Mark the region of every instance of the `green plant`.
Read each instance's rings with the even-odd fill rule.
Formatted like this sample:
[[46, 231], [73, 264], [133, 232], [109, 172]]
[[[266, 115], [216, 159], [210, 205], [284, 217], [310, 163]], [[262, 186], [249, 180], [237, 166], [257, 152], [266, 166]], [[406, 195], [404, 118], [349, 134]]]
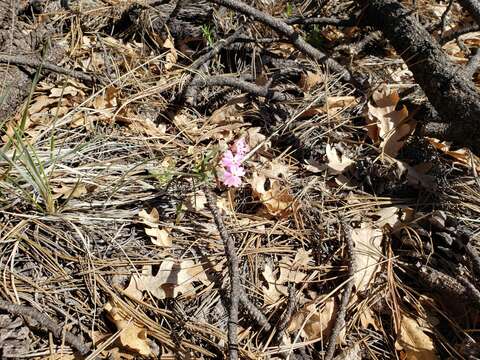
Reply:
[[213, 46], [214, 42], [214, 38], [213, 29], [211, 25], [209, 24], [205, 24], [201, 26], [203, 36], [209, 45], [209, 46]]
[[324, 37], [321, 32], [320, 28], [321, 27], [317, 25], [313, 25], [309, 31], [307, 33], [306, 41], [313, 46], [317, 48], [321, 47], [321, 46], [324, 42]]
[[289, 2], [287, 2], [285, 13], [286, 17], [291, 17], [293, 14], [293, 5]]

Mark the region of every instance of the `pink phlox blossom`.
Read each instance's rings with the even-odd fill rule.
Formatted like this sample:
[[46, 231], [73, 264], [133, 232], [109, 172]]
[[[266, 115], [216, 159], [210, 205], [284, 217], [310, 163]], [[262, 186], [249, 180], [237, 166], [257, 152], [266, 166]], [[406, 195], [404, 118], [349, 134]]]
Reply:
[[232, 187], [239, 187], [241, 184], [242, 180], [241, 180], [240, 176], [237, 176], [228, 171], [225, 171], [222, 178], [222, 182], [227, 186]]
[[242, 157], [246, 157], [245, 156], [248, 152], [250, 150], [248, 145], [246, 143], [244, 138], [243, 138], [236, 140], [233, 146], [233, 150], [237, 153], [236, 154]]
[[236, 153], [235, 156], [231, 150], [227, 150], [224, 154], [222, 158], [221, 162], [224, 167], [228, 169], [233, 166], [240, 166], [241, 162], [244, 159]]
[[239, 187], [242, 181], [241, 177], [245, 175], [245, 169], [241, 165], [244, 160], [249, 148], [245, 141], [245, 139], [241, 138], [235, 142], [231, 148], [231, 150], [227, 150], [222, 156], [221, 163], [224, 168], [224, 172], [221, 180], [226, 186], [233, 187]]

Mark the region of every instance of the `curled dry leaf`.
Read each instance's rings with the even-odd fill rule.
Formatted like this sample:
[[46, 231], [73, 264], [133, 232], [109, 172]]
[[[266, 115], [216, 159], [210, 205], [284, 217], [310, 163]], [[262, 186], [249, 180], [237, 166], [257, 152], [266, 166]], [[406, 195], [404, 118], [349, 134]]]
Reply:
[[335, 320], [334, 312], [336, 307], [334, 298], [330, 297], [324, 302], [321, 305], [310, 302], [306, 304], [298, 311], [293, 315], [291, 320], [287, 329], [289, 333], [300, 331], [301, 336], [308, 341], [319, 339], [319, 338], [328, 339], [329, 336], [334, 324]]
[[[253, 190], [253, 196], [262, 202], [267, 213], [272, 216], [280, 218], [285, 218], [297, 212], [299, 208], [299, 203], [291, 194], [288, 187], [280, 179], [288, 179], [290, 172], [290, 167], [277, 159], [271, 162], [268, 168], [253, 172], [252, 177], [249, 182]], [[267, 180], [269, 180], [270, 187], [267, 191]]]
[[328, 144], [327, 143], [326, 150], [326, 154], [328, 162], [328, 167], [330, 172], [334, 174], [340, 174], [343, 172], [355, 162], [343, 154], [340, 156], [335, 148]]
[[147, 356], [151, 355], [152, 351], [148, 343], [147, 330], [139, 326], [131, 320], [127, 318], [125, 312], [113, 304], [112, 301], [106, 303], [104, 308], [109, 318], [121, 332], [119, 337], [120, 345], [143, 356]]
[[146, 226], [145, 233], [150, 236], [152, 243], [158, 246], [165, 247], [172, 247], [172, 239], [169, 234], [170, 234], [170, 229], [166, 228], [160, 228], [159, 219], [159, 214], [157, 209], [153, 208], [151, 212], [147, 213], [145, 210], [141, 210], [138, 215], [142, 221]]
[[370, 224], [362, 223], [361, 228], [352, 230], [351, 235], [355, 247], [354, 250], [354, 257], [356, 269], [354, 276], [354, 281], [356, 292], [365, 291], [373, 280], [379, 269], [379, 263], [382, 257], [381, 245], [383, 234], [381, 230], [373, 228]]
[[394, 90], [390, 90], [384, 86], [373, 93], [373, 102], [368, 102], [368, 111], [367, 115], [368, 123], [368, 136], [375, 142], [380, 141], [380, 146], [386, 154], [393, 157], [397, 156], [399, 151], [404, 145], [406, 137], [412, 133], [415, 127], [415, 121], [408, 121], [408, 111], [404, 105], [399, 111], [395, 110], [400, 99], [398, 93]]
[[396, 338], [395, 348], [405, 354], [403, 358], [410, 360], [431, 360], [438, 359], [432, 339], [427, 335], [419, 324], [418, 321], [404, 314], [402, 314], [400, 326], [400, 331]]
[[305, 72], [307, 73], [302, 73], [299, 81], [298, 85], [304, 92], [308, 92], [309, 91], [315, 86], [324, 80], [324, 75], [320, 73], [316, 73], [309, 71]]
[[61, 183], [60, 188], [53, 188], [53, 199], [64, 198], [62, 199], [78, 198], [88, 193], [88, 191], [85, 185], [81, 183], [72, 184], [68, 185], [64, 183]]
[[176, 64], [178, 57], [177, 51], [174, 44], [173, 38], [169, 35], [163, 44], [163, 47], [169, 49], [169, 51], [166, 56], [166, 58], [165, 69], [168, 70], [172, 69], [175, 64]]
[[171, 258], [163, 259], [157, 274], [153, 274], [152, 266], [148, 265], [143, 267], [141, 275], [133, 275], [128, 286], [124, 291], [128, 295], [137, 299], [141, 299], [144, 291], [148, 291], [150, 294], [158, 299], [174, 298], [181, 294], [194, 295], [194, 289], [193, 282], [198, 281], [206, 285], [211, 284], [208, 279], [202, 266], [193, 262], [192, 260], [185, 260], [177, 261]]
[[450, 150], [451, 144], [448, 142], [441, 142], [440, 140], [433, 138], [427, 138], [431, 145], [432, 145], [437, 149], [456, 160], [456, 162], [462, 165], [469, 166], [473, 165], [477, 171], [480, 171], [480, 158], [474, 154], [469, 150], [465, 148], [454, 150]]
[[265, 304], [272, 304], [279, 300], [282, 296], [286, 296], [288, 293], [287, 283], [301, 283], [307, 275], [303, 270], [312, 259], [311, 252], [300, 249], [296, 254], [294, 259], [286, 257], [279, 262], [278, 278], [275, 274], [273, 267], [268, 262], [265, 266], [265, 269], [262, 273], [267, 283], [268, 287], [262, 287], [263, 291], [264, 299]]
[[[350, 301], [352, 305], [358, 298], [356, 294], [367, 290], [380, 269], [380, 263], [382, 256], [381, 245], [383, 234], [381, 230], [373, 228], [370, 224], [362, 223], [361, 228], [352, 230], [351, 235], [354, 246], [354, 251], [353, 253], [356, 270], [353, 279], [356, 292]], [[370, 324], [376, 326], [374, 315], [371, 309], [367, 307], [359, 308], [358, 315], [362, 326], [366, 327]]]

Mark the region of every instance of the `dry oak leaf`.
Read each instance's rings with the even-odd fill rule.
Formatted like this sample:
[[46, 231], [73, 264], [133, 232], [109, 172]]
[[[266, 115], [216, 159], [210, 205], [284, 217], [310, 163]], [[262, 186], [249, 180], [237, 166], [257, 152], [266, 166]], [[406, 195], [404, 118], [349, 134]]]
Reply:
[[302, 73], [299, 80], [298, 85], [304, 92], [307, 92], [315, 86], [324, 80], [324, 75], [320, 73], [314, 73], [310, 71], [307, 71], [306, 74]]
[[104, 308], [109, 318], [121, 332], [119, 338], [121, 345], [143, 356], [149, 356], [152, 351], [148, 343], [147, 333], [146, 329], [140, 327], [131, 320], [127, 320], [126, 314], [118, 307], [114, 306], [110, 301], [105, 304]]
[[397, 336], [395, 348], [404, 352], [404, 359], [411, 360], [429, 360], [438, 359], [432, 339], [427, 335], [419, 324], [418, 321], [404, 314], [402, 314], [400, 326], [400, 332]]
[[320, 305], [310, 302], [306, 304], [298, 311], [293, 315], [287, 329], [289, 333], [300, 331], [303, 338], [309, 341], [321, 338], [327, 339], [333, 327], [336, 317], [333, 315], [336, 309], [334, 297], [330, 297]]
[[151, 212], [149, 213], [144, 210], [141, 210], [138, 215], [142, 221], [145, 226], [146, 224], [145, 232], [150, 238], [153, 244], [158, 246], [165, 247], [172, 247], [172, 239], [170, 235], [170, 228], [160, 228], [159, 219], [159, 214], [157, 209], [153, 208]]
[[340, 174], [343, 172], [355, 162], [343, 154], [340, 156], [335, 148], [328, 144], [327, 143], [326, 150], [326, 154], [328, 162], [328, 167], [331, 173], [336, 174]]
[[[353, 254], [355, 266], [355, 272], [353, 278], [356, 293], [350, 299], [350, 305], [357, 301], [357, 293], [366, 291], [380, 269], [380, 262], [382, 258], [381, 245], [383, 234], [381, 230], [373, 228], [370, 224], [362, 223], [361, 228], [352, 230], [351, 235], [354, 246]], [[363, 327], [367, 327], [370, 323], [376, 327], [374, 314], [369, 307], [365, 307], [358, 310], [358, 316]]]
[[354, 245], [354, 249], [353, 253], [355, 262], [356, 270], [354, 276], [354, 284], [357, 292], [366, 290], [379, 270], [379, 264], [382, 258], [381, 244], [382, 242], [383, 234], [381, 230], [373, 228], [370, 224], [362, 223], [361, 228], [353, 229], [351, 235]]
[[271, 265], [267, 263], [265, 269], [262, 273], [267, 283], [268, 287], [262, 287], [263, 291], [265, 304], [272, 304], [279, 300], [281, 296], [285, 296], [289, 293], [286, 284], [293, 283], [297, 284], [303, 281], [306, 277], [306, 273], [302, 271], [312, 260], [311, 251], [307, 251], [301, 248], [296, 254], [293, 260], [291, 258], [285, 257], [280, 261], [279, 266], [278, 278], [275, 276], [274, 271]]
[[85, 185], [80, 183], [72, 184], [74, 185], [69, 185], [62, 183], [61, 183], [59, 188], [53, 188], [53, 198], [55, 199], [62, 198], [67, 199], [74, 198], [78, 198], [88, 193], [88, 191]]
[[141, 299], [144, 291], [148, 291], [150, 294], [158, 299], [174, 298], [181, 294], [185, 294], [190, 296], [194, 296], [194, 287], [192, 283], [195, 281], [201, 282], [205, 285], [209, 285], [210, 283], [202, 266], [194, 263], [192, 260], [185, 260], [177, 261], [171, 258], [163, 259], [157, 274], [153, 274], [152, 266], [148, 265], [143, 267], [141, 275], [133, 275], [128, 286], [124, 291], [128, 295], [137, 299]]
[[167, 70], [171, 70], [176, 63], [178, 58], [177, 50], [175, 48], [174, 42], [172, 37], [170, 36], [169, 35], [165, 41], [164, 40], [163, 47], [169, 49], [169, 51], [166, 55], [166, 59], [165, 68]]
[[474, 165], [477, 171], [480, 171], [480, 158], [472, 153], [471, 151], [465, 148], [454, 150], [450, 150], [451, 143], [447, 142], [442, 142], [435, 138], [427, 138], [430, 144], [447, 155], [455, 159], [459, 163], [463, 165], [468, 166]]
[[391, 90], [384, 86], [372, 94], [373, 102], [368, 102], [368, 111], [367, 115], [368, 123], [368, 136], [375, 142], [380, 141], [380, 146], [387, 155], [394, 157], [398, 155], [399, 150], [403, 147], [406, 137], [411, 134], [415, 127], [414, 121], [408, 121], [408, 111], [404, 105], [399, 111], [395, 110], [400, 99], [398, 94], [395, 90]]

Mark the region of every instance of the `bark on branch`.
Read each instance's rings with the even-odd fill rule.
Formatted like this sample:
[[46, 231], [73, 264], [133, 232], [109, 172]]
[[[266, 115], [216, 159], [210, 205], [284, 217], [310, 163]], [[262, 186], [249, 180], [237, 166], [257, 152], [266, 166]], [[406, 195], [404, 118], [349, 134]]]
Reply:
[[421, 25], [408, 9], [395, 0], [362, 0], [365, 6], [364, 19], [367, 25], [373, 26], [382, 32], [405, 62], [431, 103], [440, 115], [444, 123], [426, 126], [426, 130], [437, 135], [441, 135], [443, 139], [454, 141], [461, 145], [470, 146], [476, 153], [480, 152], [480, 96], [472, 81], [466, 78], [465, 73], [460, 67], [452, 63], [436, 41]]

